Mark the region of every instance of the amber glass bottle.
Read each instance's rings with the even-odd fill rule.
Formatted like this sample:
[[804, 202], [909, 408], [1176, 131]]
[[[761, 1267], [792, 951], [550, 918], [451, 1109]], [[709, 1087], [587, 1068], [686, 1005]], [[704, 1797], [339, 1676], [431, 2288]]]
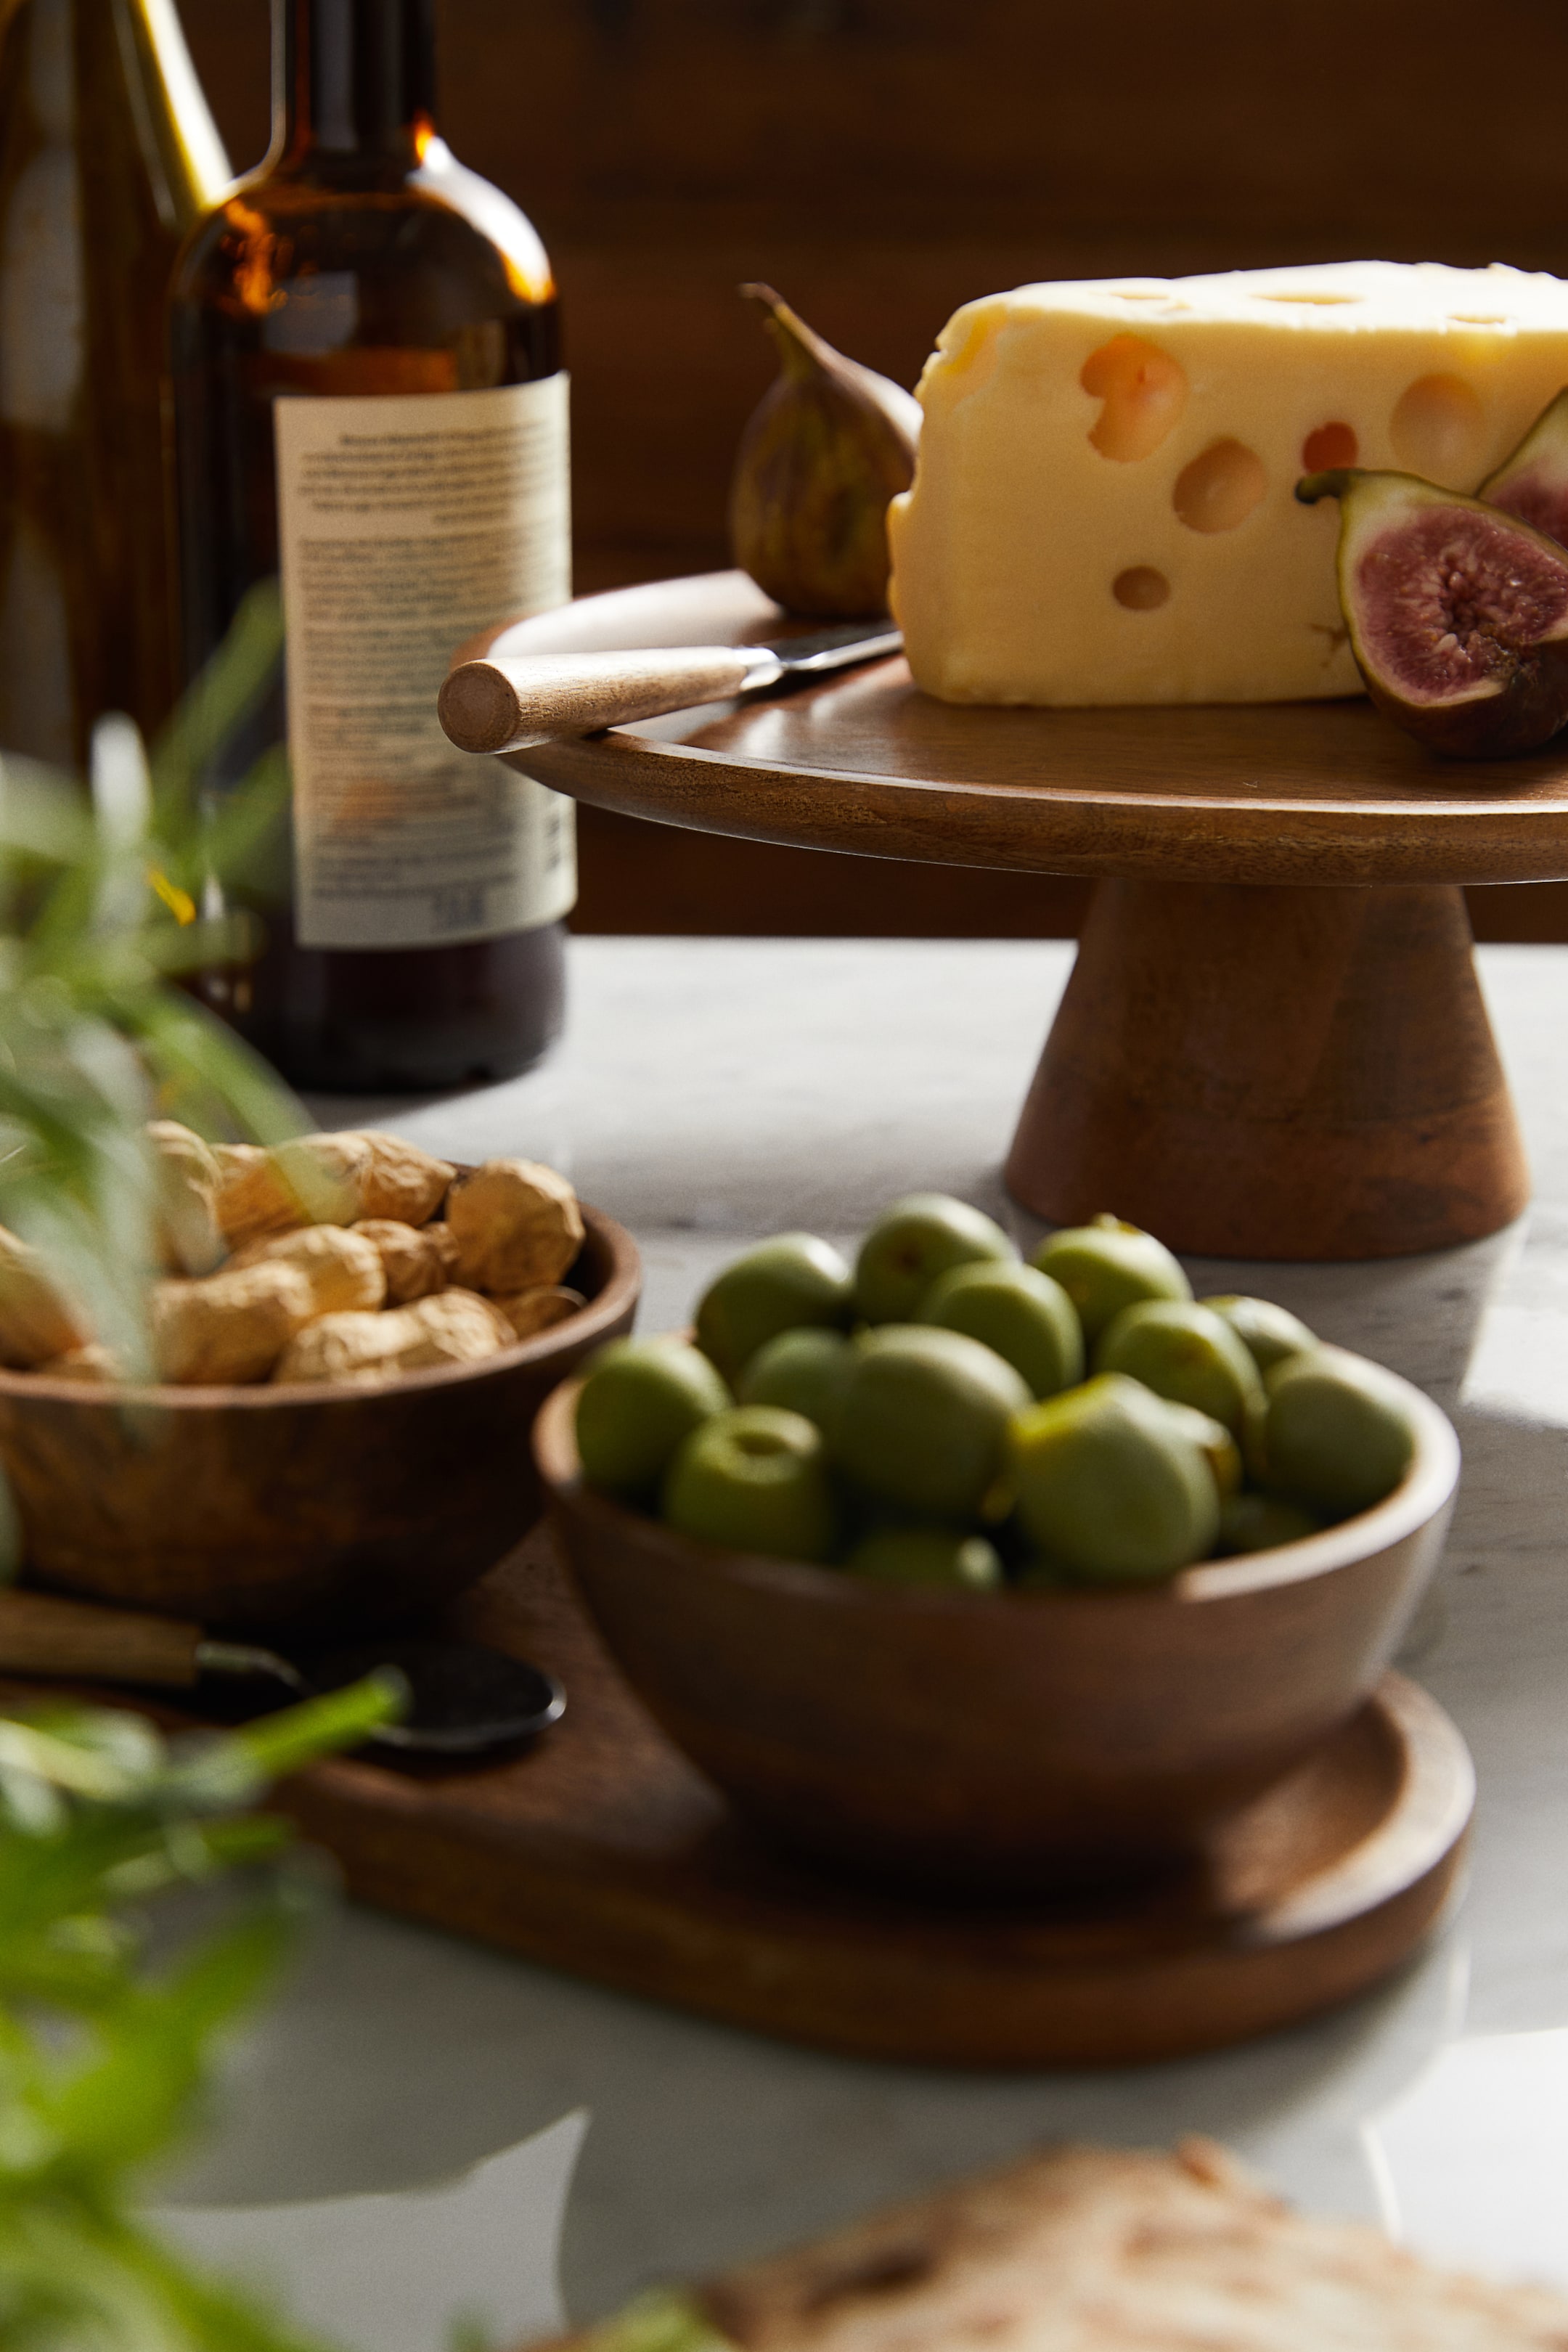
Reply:
[[278, 128], [270, 156], [195, 232], [177, 271], [171, 318], [186, 668], [193, 673], [216, 643], [252, 583], [281, 576], [287, 676], [249, 740], [233, 745], [212, 789], [222, 792], [269, 737], [288, 740], [293, 783], [292, 834], [255, 899], [267, 943], [254, 968], [208, 976], [205, 993], [298, 1084], [346, 1090], [435, 1087], [508, 1075], [537, 1059], [561, 1024], [563, 917], [574, 894], [571, 806], [506, 767], [451, 751], [435, 719], [435, 697], [454, 646], [491, 622], [563, 601], [569, 593], [566, 410], [553, 281], [539, 238], [511, 201], [458, 164], [435, 131], [433, 0], [278, 0]]
[[228, 166], [191, 66], [172, 0], [12, 0], [0, 40], [0, 748], [80, 766], [93, 719], [109, 709], [128, 711], [149, 731], [167, 714], [175, 674], [168, 517], [162, 448], [164, 304], [179, 242], [228, 181]]

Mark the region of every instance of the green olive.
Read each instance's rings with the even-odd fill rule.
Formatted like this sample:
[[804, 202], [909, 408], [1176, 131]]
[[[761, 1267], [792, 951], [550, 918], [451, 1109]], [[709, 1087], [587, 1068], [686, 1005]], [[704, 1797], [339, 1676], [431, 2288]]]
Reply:
[[917, 1321], [960, 1331], [991, 1348], [1019, 1372], [1036, 1399], [1054, 1394], [1080, 1381], [1084, 1372], [1084, 1340], [1075, 1307], [1058, 1282], [1023, 1263], [980, 1263], [956, 1266], [939, 1277], [925, 1296]]
[[1415, 1453], [1415, 1431], [1400, 1383], [1383, 1368], [1346, 1350], [1323, 1345], [1284, 1360], [1269, 1376], [1263, 1434], [1263, 1482], [1270, 1491], [1331, 1517], [1351, 1516], [1378, 1504], [1404, 1480]]
[[853, 1342], [852, 1361], [836, 1404], [830, 1443], [834, 1460], [863, 1493], [910, 1511], [950, 1521], [973, 1519], [1004, 1466], [1008, 1418], [1030, 1404], [1028, 1391], [1017, 1372], [989, 1349], [961, 1333], [929, 1327], [889, 1325], [864, 1332]]
[[1239, 1440], [1265, 1407], [1262, 1381], [1247, 1348], [1219, 1315], [1193, 1302], [1144, 1301], [1123, 1309], [1103, 1332], [1094, 1350], [1095, 1370], [1124, 1372], [1172, 1402], [1189, 1405], [1220, 1422]]
[[801, 1413], [825, 1431], [851, 1362], [851, 1342], [840, 1332], [818, 1328], [803, 1328], [782, 1332], [752, 1355], [737, 1385], [737, 1398], [742, 1404], [767, 1404]]
[[981, 1589], [996, 1588], [1002, 1581], [1002, 1563], [994, 1548], [985, 1538], [959, 1529], [935, 1527], [887, 1528], [866, 1537], [851, 1550], [844, 1563], [847, 1571], [881, 1581], [928, 1586]]
[[847, 1329], [854, 1313], [850, 1270], [839, 1252], [815, 1235], [798, 1233], [777, 1235], [753, 1247], [724, 1267], [703, 1294], [694, 1316], [699, 1343], [729, 1381], [734, 1381], [758, 1349], [783, 1331], [804, 1326]]
[[665, 1475], [661, 1515], [677, 1532], [729, 1549], [807, 1561], [825, 1561], [834, 1546], [836, 1517], [821, 1433], [803, 1416], [764, 1405], [730, 1408], [700, 1425], [685, 1439]]
[[1220, 1315], [1247, 1348], [1261, 1373], [1267, 1373], [1281, 1361], [1318, 1345], [1314, 1333], [1291, 1312], [1269, 1301], [1244, 1295], [1228, 1294], [1211, 1297], [1198, 1303]]
[[677, 1337], [613, 1340], [594, 1355], [575, 1405], [575, 1436], [585, 1481], [597, 1489], [629, 1498], [651, 1496], [679, 1444], [693, 1429], [731, 1404], [729, 1390], [707, 1356]]
[[968, 1202], [940, 1193], [917, 1193], [892, 1203], [868, 1231], [857, 1260], [854, 1280], [856, 1310], [868, 1324], [910, 1324], [916, 1320], [926, 1295], [939, 1276], [960, 1264], [1016, 1260], [1016, 1245], [994, 1220]]
[[1195, 1408], [1167, 1400], [1165, 1409], [1190, 1441], [1197, 1445], [1209, 1464], [1222, 1505], [1240, 1490], [1245, 1474], [1241, 1449], [1225, 1424]]
[[1110, 1215], [1100, 1215], [1085, 1226], [1062, 1229], [1047, 1237], [1036, 1251], [1030, 1263], [1062, 1285], [1076, 1307], [1089, 1347], [1124, 1307], [1148, 1299], [1191, 1300], [1192, 1293], [1186, 1276], [1171, 1252], [1152, 1235]]
[[1105, 1374], [1058, 1397], [1036, 1404], [1014, 1421], [1008, 1443], [1019, 1517], [1045, 1559], [1084, 1581], [1142, 1583], [1167, 1578], [1210, 1552], [1218, 1526], [1219, 1497], [1209, 1462], [1161, 1399], [1139, 1382], [1121, 1374]]

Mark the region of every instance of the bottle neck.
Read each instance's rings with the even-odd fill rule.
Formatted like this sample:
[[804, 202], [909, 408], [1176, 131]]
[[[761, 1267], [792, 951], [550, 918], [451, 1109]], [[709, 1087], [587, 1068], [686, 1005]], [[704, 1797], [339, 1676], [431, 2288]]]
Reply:
[[284, 160], [297, 163], [316, 159], [415, 165], [433, 129], [435, 93], [434, 0], [275, 0], [276, 100]]

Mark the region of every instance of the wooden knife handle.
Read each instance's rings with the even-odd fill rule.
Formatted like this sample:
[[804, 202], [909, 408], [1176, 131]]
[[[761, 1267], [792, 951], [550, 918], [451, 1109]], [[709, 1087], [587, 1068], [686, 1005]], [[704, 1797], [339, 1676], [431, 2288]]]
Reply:
[[452, 742], [467, 752], [497, 754], [566, 736], [579, 735], [726, 698], [739, 691], [757, 660], [752, 649], [711, 646], [665, 649], [532, 655], [468, 661], [448, 672], [437, 703], [442, 725]]
[[48, 1677], [84, 1678], [187, 1688], [198, 1680], [197, 1651], [204, 1633], [198, 1625], [6, 1588], [0, 1591], [0, 1670]]

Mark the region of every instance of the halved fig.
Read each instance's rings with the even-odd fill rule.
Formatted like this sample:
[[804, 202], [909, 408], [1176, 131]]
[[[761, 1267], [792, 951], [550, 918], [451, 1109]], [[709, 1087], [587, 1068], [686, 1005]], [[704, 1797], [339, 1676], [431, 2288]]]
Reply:
[[1543, 534], [1481, 502], [1405, 474], [1343, 467], [1302, 478], [1295, 494], [1304, 504], [1332, 496], [1342, 502], [1337, 582], [1352, 649], [1373, 700], [1399, 725], [1443, 756], [1496, 758], [1538, 748], [1568, 723], [1568, 552]]
[[1559, 543], [1568, 544], [1568, 389], [1563, 390], [1550, 403], [1512, 453], [1481, 485], [1477, 497], [1521, 520]]

